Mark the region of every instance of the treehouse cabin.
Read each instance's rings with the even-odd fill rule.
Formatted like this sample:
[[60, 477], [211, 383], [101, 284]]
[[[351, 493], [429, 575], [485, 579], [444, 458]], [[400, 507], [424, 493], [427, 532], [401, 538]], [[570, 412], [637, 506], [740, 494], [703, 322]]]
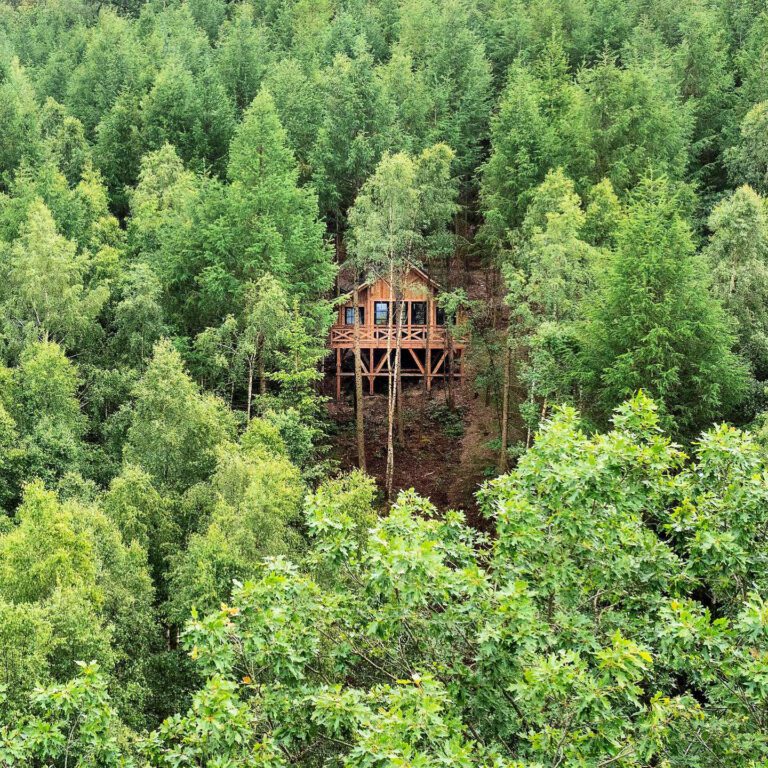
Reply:
[[[400, 340], [401, 352], [401, 372], [404, 380], [420, 379], [429, 391], [436, 381], [445, 381], [449, 376], [459, 381], [463, 378], [463, 354], [465, 343], [455, 332], [455, 320], [449, 325], [442, 309], [437, 306], [436, 297], [439, 287], [426, 273], [415, 267], [411, 267], [406, 278], [403, 296], [404, 309]], [[393, 290], [386, 278], [380, 278], [369, 284], [358, 286], [359, 335], [363, 381], [367, 383], [369, 393], [373, 394], [377, 380], [387, 380], [394, 367], [397, 341], [397, 318]], [[340, 399], [343, 381], [354, 377], [355, 317], [351, 291], [347, 303], [340, 306], [336, 321], [331, 328], [330, 344], [335, 356], [336, 399]]]

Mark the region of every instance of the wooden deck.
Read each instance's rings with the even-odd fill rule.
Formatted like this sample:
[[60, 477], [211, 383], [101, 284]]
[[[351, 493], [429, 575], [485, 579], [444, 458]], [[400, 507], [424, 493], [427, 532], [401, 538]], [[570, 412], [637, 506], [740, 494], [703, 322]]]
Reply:
[[400, 307], [395, 302], [392, 288], [383, 276], [370, 283], [359, 285], [356, 306], [351, 303], [352, 296], [347, 294], [345, 302], [338, 307], [337, 318], [330, 331], [329, 346], [334, 355], [336, 365], [327, 370], [335, 373], [337, 400], [342, 394], [342, 382], [354, 377], [355, 313], [361, 319], [358, 328], [363, 380], [367, 380], [369, 392], [373, 394], [376, 380], [386, 380], [388, 386], [394, 363], [398, 337], [397, 327], [393, 321], [398, 311], [402, 313], [403, 323], [400, 330], [399, 339], [401, 351], [401, 376], [406, 379], [422, 378], [428, 390], [438, 380], [462, 379], [464, 370], [463, 352], [468, 340], [460, 336], [449, 335], [449, 329], [458, 327], [445, 325], [445, 314], [439, 307], [436, 297], [439, 286], [422, 270], [413, 267], [408, 273]]
[[[450, 378], [462, 381], [464, 372], [463, 355], [466, 340], [453, 338], [450, 346], [445, 326], [426, 326], [403, 326], [401, 333], [401, 376], [406, 379], [420, 378], [424, 380], [428, 391], [434, 382]], [[373, 326], [361, 325], [359, 329], [360, 337], [362, 379], [367, 380], [369, 393], [373, 395], [375, 379], [388, 378], [394, 367], [397, 338], [396, 328], [392, 326]], [[353, 356], [355, 326], [339, 325], [331, 328], [330, 348], [335, 352], [336, 399], [341, 397], [342, 381], [354, 377]]]
[[[406, 349], [445, 349], [448, 344], [447, 331], [445, 326], [409, 325], [403, 325], [401, 336], [401, 348]], [[396, 326], [387, 325], [378, 326], [361, 325], [359, 329], [361, 348], [372, 349], [386, 349], [388, 345], [395, 348], [397, 339]], [[350, 349], [354, 347], [355, 329], [354, 325], [335, 325], [331, 327], [330, 343], [331, 349]], [[453, 346], [457, 351], [465, 346], [465, 340], [458, 338], [453, 338]]]

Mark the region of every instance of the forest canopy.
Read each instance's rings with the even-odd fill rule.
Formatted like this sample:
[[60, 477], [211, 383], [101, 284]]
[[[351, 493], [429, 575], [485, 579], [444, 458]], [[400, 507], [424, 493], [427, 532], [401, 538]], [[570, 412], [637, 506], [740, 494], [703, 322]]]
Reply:
[[[768, 763], [768, 15], [764, 0], [83, 0], [0, 0], [0, 768], [99, 768], [283, 766], [550, 768], [757, 768]], [[344, 430], [325, 394], [329, 328], [360, 286], [389, 279], [399, 340], [407, 275], [416, 267], [433, 276], [446, 337], [468, 340], [463, 390], [420, 394], [444, 432], [464, 429], [460, 398], [487, 408], [492, 466], [480, 467], [473, 510], [439, 509], [393, 476], [419, 423], [405, 424], [399, 343], [384, 405], [387, 439], [384, 478], [366, 474], [366, 422], [359, 351], [355, 352], [356, 469], [344, 472], [333, 443]], [[418, 464], [399, 468], [417, 479]]]

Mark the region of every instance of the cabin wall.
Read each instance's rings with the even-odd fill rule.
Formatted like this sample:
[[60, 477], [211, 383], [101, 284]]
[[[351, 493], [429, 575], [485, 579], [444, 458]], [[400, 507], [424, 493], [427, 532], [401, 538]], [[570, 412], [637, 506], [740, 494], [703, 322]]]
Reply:
[[[359, 306], [364, 308], [364, 326], [374, 325], [374, 306], [376, 301], [394, 301], [394, 296], [389, 282], [383, 278], [378, 280], [370, 286], [359, 291]], [[405, 302], [416, 301], [427, 301], [428, 325], [436, 325], [436, 305], [434, 291], [428, 281], [416, 274], [409, 276], [403, 298]], [[345, 325], [345, 309], [353, 307], [350, 300], [339, 308], [337, 321], [339, 325]], [[405, 322], [408, 324], [408, 317]]]

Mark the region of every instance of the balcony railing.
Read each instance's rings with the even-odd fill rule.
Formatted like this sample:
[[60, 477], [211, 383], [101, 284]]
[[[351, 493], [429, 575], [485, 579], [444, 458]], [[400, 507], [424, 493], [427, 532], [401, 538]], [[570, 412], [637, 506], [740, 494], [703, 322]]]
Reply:
[[[447, 334], [445, 326], [409, 325], [404, 325], [401, 330], [401, 341], [403, 346], [425, 347], [428, 340], [430, 347], [437, 348], [447, 345]], [[393, 347], [396, 342], [396, 326], [392, 325], [373, 326], [369, 325], [361, 325], [359, 329], [360, 337], [360, 343], [362, 347], [385, 347], [389, 341]], [[351, 325], [336, 325], [331, 328], [330, 342], [332, 346], [353, 346], [355, 338], [355, 327]], [[462, 339], [454, 338], [454, 344], [460, 346], [464, 343]]]

